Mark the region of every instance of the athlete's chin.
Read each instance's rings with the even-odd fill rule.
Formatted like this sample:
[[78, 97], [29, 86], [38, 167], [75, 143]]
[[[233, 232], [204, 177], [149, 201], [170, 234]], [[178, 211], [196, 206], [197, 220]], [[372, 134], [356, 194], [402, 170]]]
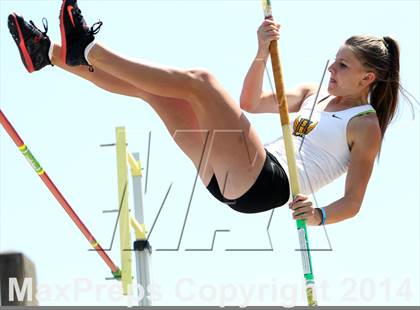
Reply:
[[327, 90], [329, 94], [333, 96], [337, 96], [339, 95], [339, 91], [336, 86], [335, 83], [329, 83]]

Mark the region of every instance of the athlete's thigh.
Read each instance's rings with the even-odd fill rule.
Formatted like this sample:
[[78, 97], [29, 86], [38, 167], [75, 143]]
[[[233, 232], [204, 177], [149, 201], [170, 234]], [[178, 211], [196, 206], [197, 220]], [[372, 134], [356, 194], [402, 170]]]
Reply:
[[194, 103], [191, 105], [200, 124], [201, 128], [207, 128], [211, 133], [209, 144], [209, 162], [215, 173], [220, 187], [226, 198], [237, 198], [248, 190], [256, 179], [264, 163], [265, 157], [265, 152], [264, 147], [256, 131], [239, 106], [216, 79], [209, 73], [205, 71], [199, 71], [199, 85], [194, 87]]
[[214, 173], [207, 158], [208, 153], [206, 150], [207, 143], [210, 139], [210, 134], [208, 130], [201, 128], [190, 102], [181, 99], [157, 96], [141, 90], [140, 98], [148, 102], [163, 122], [176, 143], [181, 149], [191, 160], [194, 164], [204, 184], [207, 185]]

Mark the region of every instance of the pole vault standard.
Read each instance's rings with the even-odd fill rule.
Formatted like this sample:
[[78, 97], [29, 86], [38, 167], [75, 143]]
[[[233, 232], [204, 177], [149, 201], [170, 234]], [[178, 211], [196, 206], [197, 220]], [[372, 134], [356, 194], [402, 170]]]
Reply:
[[[285, 145], [291, 188], [293, 198], [300, 192], [295, 155], [294, 147], [292, 138], [288, 108], [285, 93], [281, 63], [277, 41], [272, 41], [269, 48], [277, 96], [277, 100], [281, 122], [283, 135]], [[306, 220], [296, 220], [299, 239], [305, 281], [306, 283], [306, 292], [308, 304], [310, 306], [317, 306], [316, 296], [314, 291], [315, 285], [311, 261], [306, 224]], [[264, 10], [265, 18], [268, 19], [273, 19], [270, 0], [262, 0]]]
[[0, 109], [0, 122], [8, 134], [39, 176], [44, 183], [59, 203], [64, 209], [86, 238], [90, 244], [97, 252], [111, 270], [111, 271], [115, 279], [121, 279], [121, 271], [113, 262], [109, 257], [101, 246], [87, 228], [72, 208], [44, 170], [25, 144], [11, 124]]
[[[133, 277], [132, 272], [130, 226], [133, 228], [136, 239], [133, 244], [136, 261], [136, 276], [138, 288], [145, 292], [139, 302], [139, 306], [151, 306], [151, 301], [147, 295], [151, 280], [151, 261], [152, 249], [148, 239], [148, 233], [144, 221], [142, 185], [142, 168], [138, 153], [132, 153], [127, 150], [126, 129], [123, 127], [116, 127], [116, 143], [119, 202], [119, 219], [120, 233], [121, 255], [121, 268], [122, 270], [121, 279], [123, 291], [123, 295], [129, 295], [133, 293], [130, 289]], [[132, 180], [134, 211], [134, 217], [130, 212], [128, 198], [128, 167], [130, 167]]]

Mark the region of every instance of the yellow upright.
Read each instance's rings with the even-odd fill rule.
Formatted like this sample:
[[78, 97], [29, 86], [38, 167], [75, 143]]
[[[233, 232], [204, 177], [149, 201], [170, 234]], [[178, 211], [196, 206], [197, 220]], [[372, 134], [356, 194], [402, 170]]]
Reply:
[[126, 136], [125, 127], [116, 127], [116, 144], [117, 160], [118, 182], [119, 208], [120, 208], [119, 215], [120, 239], [121, 263], [121, 278], [124, 295], [128, 295], [128, 291], [129, 287], [132, 283], [133, 278], [132, 273], [132, 257], [130, 231], [130, 217], [128, 205], [128, 174], [127, 159]]

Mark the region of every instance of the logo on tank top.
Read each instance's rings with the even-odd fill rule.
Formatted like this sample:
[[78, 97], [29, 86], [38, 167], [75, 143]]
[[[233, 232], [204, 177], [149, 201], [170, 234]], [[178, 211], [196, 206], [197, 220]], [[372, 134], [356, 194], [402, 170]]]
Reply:
[[303, 137], [308, 134], [317, 126], [318, 122], [313, 122], [308, 119], [304, 118], [301, 118], [301, 116], [298, 116], [295, 120], [293, 126], [293, 135], [300, 137]]

